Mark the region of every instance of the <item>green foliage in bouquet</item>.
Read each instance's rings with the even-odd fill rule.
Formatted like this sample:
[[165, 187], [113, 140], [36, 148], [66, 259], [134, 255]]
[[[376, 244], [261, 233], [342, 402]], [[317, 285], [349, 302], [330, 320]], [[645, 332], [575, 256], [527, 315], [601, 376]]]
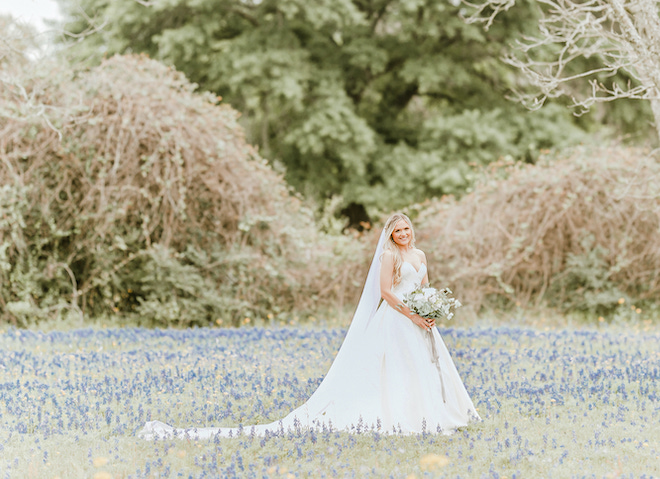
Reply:
[[209, 94], [198, 94], [182, 74], [146, 57], [116, 57], [88, 71], [77, 71], [47, 63], [6, 64], [6, 86], [0, 90], [0, 252], [0, 306], [2, 318], [20, 324], [59, 317], [90, 318], [119, 314], [129, 321], [144, 324], [183, 326], [236, 323], [286, 311], [316, 309], [353, 293], [355, 270], [363, 268], [364, 257], [361, 244], [341, 236], [324, 235], [315, 227], [311, 214], [283, 181], [245, 140], [237, 112]]
[[416, 222], [419, 243], [424, 245], [437, 276], [452, 287], [463, 299], [465, 304], [478, 311], [481, 307], [548, 306], [567, 312], [578, 311], [597, 316], [617, 315], [621, 306], [637, 315], [644, 307], [653, 305], [660, 292], [660, 250], [656, 236], [660, 228], [660, 166], [656, 152], [620, 147], [588, 147], [584, 146], [557, 154], [548, 154], [536, 165], [520, 166], [503, 162], [486, 170], [475, 190], [458, 201], [448, 198], [422, 206]]
[[461, 302], [452, 297], [452, 291], [447, 288], [438, 290], [428, 285], [421, 285], [405, 295], [403, 299], [404, 303], [412, 312], [417, 314], [422, 317], [432, 319], [452, 319], [455, 309], [461, 307]]

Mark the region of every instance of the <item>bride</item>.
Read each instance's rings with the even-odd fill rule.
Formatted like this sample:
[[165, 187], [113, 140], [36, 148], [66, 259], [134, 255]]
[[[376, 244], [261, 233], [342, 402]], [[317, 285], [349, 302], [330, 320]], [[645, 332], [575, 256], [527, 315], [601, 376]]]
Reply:
[[[398, 434], [433, 432], [449, 434], [472, 421], [480, 419], [455, 367], [450, 355], [433, 322], [414, 314], [402, 302], [403, 295], [428, 281], [426, 258], [423, 252], [415, 247], [415, 238], [411, 220], [404, 214], [394, 214], [387, 221], [379, 240], [359, 303], [344, 341], [326, 376], [308, 401], [280, 420], [267, 424], [242, 427], [245, 433], [262, 435], [292, 428], [319, 428], [325, 426], [348, 431], [371, 429]], [[199, 439], [239, 434], [239, 428], [201, 428], [177, 429], [158, 421], [147, 422], [140, 435], [148, 439], [178, 436]]]

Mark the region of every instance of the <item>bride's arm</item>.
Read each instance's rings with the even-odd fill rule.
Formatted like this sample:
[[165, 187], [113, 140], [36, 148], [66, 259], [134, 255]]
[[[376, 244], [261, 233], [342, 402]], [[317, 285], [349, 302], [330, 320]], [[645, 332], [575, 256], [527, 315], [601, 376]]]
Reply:
[[381, 296], [389, 305], [403, 314], [421, 328], [427, 330], [431, 328], [424, 318], [414, 313], [395, 295], [391, 291], [392, 285], [392, 281], [394, 270], [394, 259], [392, 253], [387, 251], [383, 254], [380, 273], [380, 284]]
[[426, 273], [423, 280], [422, 284], [429, 284], [428, 267], [427, 260], [425, 254], [422, 250], [418, 250], [421, 254], [422, 262], [426, 267]]

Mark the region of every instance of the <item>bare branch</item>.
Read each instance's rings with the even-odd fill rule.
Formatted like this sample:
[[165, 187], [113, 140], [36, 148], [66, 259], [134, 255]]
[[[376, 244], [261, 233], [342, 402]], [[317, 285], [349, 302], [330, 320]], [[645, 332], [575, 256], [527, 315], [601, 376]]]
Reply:
[[84, 19], [88, 26], [83, 32], [77, 33], [69, 32], [71, 31], [62, 30], [63, 34], [69, 37], [74, 38], [81, 40], [104, 29], [107, 26], [108, 22], [106, 19], [101, 25], [97, 24], [96, 19], [90, 17], [87, 13], [82, 7], [78, 6], [77, 9], [78, 11]]
[[491, 0], [480, 4], [478, 3], [471, 3], [466, 1], [462, 2], [469, 7], [473, 8], [474, 12], [468, 16], [463, 18], [469, 23], [484, 23], [484, 30], [488, 30], [499, 14], [508, 10], [515, 5], [515, 0]]
[[[502, 60], [523, 72], [528, 82], [513, 92], [513, 98], [532, 108], [540, 108], [548, 98], [569, 94], [578, 113], [584, 113], [592, 104], [612, 101], [619, 98], [650, 100], [656, 121], [656, 126], [660, 137], [660, 19], [658, 15], [658, 2], [653, 0], [589, 0], [582, 2], [576, 0], [538, 0], [541, 12], [536, 36], [524, 36], [515, 42], [512, 52]], [[468, 23], [482, 23], [486, 29], [493, 25], [498, 15], [514, 6], [516, 0], [485, 0], [478, 2], [464, 0], [467, 10], [463, 17]], [[632, 79], [625, 87], [614, 81], [610, 87], [604, 84], [603, 77], [612, 77], [621, 73]], [[596, 60], [600, 65], [585, 71], [575, 63], [582, 57]], [[531, 88], [537, 93], [528, 93]]]

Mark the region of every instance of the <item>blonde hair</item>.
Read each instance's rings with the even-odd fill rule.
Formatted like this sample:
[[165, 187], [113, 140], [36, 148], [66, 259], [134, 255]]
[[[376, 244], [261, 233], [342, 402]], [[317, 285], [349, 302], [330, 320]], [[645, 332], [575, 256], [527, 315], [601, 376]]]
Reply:
[[403, 262], [403, 258], [397, 244], [393, 241], [392, 234], [398, 221], [404, 220], [411, 227], [411, 240], [407, 246], [411, 249], [415, 247], [415, 235], [411, 220], [404, 213], [395, 213], [389, 217], [385, 224], [384, 228], [386, 237], [387, 238], [383, 246], [383, 251], [391, 251], [394, 259], [394, 267], [392, 281], [392, 286], [395, 286], [401, 282], [401, 269]]

